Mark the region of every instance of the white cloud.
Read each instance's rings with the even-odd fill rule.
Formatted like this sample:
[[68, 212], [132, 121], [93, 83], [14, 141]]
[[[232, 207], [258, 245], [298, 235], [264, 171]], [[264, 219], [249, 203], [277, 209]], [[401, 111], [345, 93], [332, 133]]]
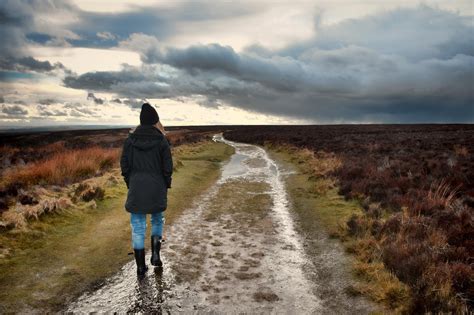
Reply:
[[96, 33], [97, 37], [101, 38], [103, 40], [111, 40], [117, 38], [112, 33], [104, 31], [105, 32], [100, 32]]

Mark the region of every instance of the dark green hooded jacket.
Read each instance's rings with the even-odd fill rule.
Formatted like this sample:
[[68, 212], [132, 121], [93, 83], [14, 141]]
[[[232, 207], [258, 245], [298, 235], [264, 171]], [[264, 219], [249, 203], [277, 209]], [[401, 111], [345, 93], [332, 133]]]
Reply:
[[173, 170], [173, 165], [170, 146], [167, 140], [163, 135], [156, 127], [148, 125], [139, 125], [134, 132], [130, 134], [124, 143], [120, 162], [122, 175], [128, 188], [128, 193], [125, 207], [128, 212], [137, 213], [154, 213], [166, 210], [167, 206], [167, 189], [171, 187], [171, 178]]

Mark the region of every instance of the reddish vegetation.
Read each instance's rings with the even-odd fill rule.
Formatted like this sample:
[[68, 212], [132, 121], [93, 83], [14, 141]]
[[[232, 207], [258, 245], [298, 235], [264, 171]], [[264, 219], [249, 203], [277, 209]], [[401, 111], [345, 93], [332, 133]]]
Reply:
[[374, 259], [380, 258], [388, 269], [411, 288], [413, 297], [411, 305], [411, 312], [465, 312], [474, 308], [474, 125], [375, 125], [353, 126], [340, 126], [273, 126], [239, 127], [225, 133], [226, 137], [232, 140], [261, 144], [266, 142], [288, 144], [320, 152], [332, 152], [342, 160], [342, 165], [330, 175], [338, 179], [341, 194], [348, 198], [358, 198], [366, 211], [363, 216], [350, 218], [347, 231], [355, 238], [371, 237], [376, 240], [378, 249], [374, 251]]
[[[117, 166], [121, 152], [123, 142], [131, 130], [127, 129], [91, 130], [75, 130], [43, 132], [2, 134], [0, 145], [0, 213], [7, 211], [9, 207], [19, 201], [22, 205], [39, 203], [24, 190], [33, 185], [68, 185], [99, 174], [108, 169]], [[191, 129], [183, 129], [171, 128], [167, 137], [173, 147], [182, 143], [196, 142], [213, 133], [212, 129], [195, 127]]]
[[45, 159], [30, 163], [18, 168], [11, 168], [3, 172], [2, 184], [6, 186], [13, 184], [24, 186], [39, 184], [53, 184], [60, 185], [75, 182], [93, 176], [101, 170], [111, 167], [117, 163], [121, 149], [115, 148], [106, 149], [97, 147], [83, 149], [75, 149], [55, 152]]
[[[0, 146], [0, 171], [2, 171], [3, 184], [15, 184], [21, 186], [32, 184], [67, 184], [93, 175], [100, 170], [117, 164], [123, 142], [131, 129], [111, 129], [109, 130], [87, 130], [44, 132], [28, 134], [6, 134], [2, 135]], [[198, 141], [213, 132], [204, 128], [184, 129], [172, 129], [167, 136], [170, 143], [174, 146], [184, 143], [190, 143]]]

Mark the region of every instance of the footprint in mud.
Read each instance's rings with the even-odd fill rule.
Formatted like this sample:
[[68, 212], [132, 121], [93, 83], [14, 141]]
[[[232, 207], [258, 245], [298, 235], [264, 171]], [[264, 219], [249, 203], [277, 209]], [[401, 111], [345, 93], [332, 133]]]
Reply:
[[239, 252], [235, 252], [230, 255], [233, 259], [238, 259], [240, 257], [241, 253]]
[[261, 264], [259, 260], [254, 260], [256, 259], [247, 258], [249, 259], [244, 259], [243, 261], [245, 265], [250, 267], [255, 268], [259, 266], [261, 265], [259, 264]]
[[294, 245], [292, 244], [286, 244], [280, 248], [283, 250], [287, 250], [292, 251], [296, 249]]
[[210, 296], [206, 297], [206, 300], [213, 304], [219, 304], [220, 300], [220, 296], [218, 295], [208, 295]]
[[230, 280], [229, 276], [225, 273], [221, 271], [217, 271], [216, 276], [215, 275], [216, 280], [221, 281], [223, 281]]
[[256, 258], [261, 258], [266, 255], [264, 253], [259, 251], [260, 252], [255, 252], [250, 255], [251, 257]]
[[223, 252], [214, 252], [213, 254], [208, 257], [211, 258], [215, 259], [219, 261], [223, 259], [225, 255]]
[[219, 267], [225, 269], [232, 269], [234, 265], [232, 261], [227, 259], [222, 259], [220, 264]]
[[210, 243], [211, 245], [216, 247], [224, 245], [223, 244], [223, 242], [222, 242], [217, 239], [218, 240], [215, 240]]
[[270, 288], [266, 287], [265, 288], [261, 288], [256, 292], [253, 295], [254, 300], [258, 302], [262, 302], [266, 301], [267, 302], [272, 302], [277, 301], [280, 299], [279, 298]]
[[242, 280], [246, 280], [255, 279], [260, 277], [263, 275], [259, 272], [255, 273], [245, 272], [238, 272], [234, 273], [234, 275], [237, 279]]

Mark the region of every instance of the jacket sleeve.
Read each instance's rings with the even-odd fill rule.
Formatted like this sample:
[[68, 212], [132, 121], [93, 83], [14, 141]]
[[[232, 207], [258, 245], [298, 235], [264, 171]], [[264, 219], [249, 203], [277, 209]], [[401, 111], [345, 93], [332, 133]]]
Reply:
[[167, 139], [165, 137], [163, 143], [161, 150], [161, 152], [162, 170], [163, 174], [167, 188], [171, 188], [172, 175], [173, 171], [173, 164], [170, 145]]
[[121, 173], [127, 186], [127, 189], [129, 186], [129, 178], [131, 169], [130, 152], [131, 147], [130, 146], [130, 142], [128, 138], [127, 138], [124, 143], [121, 156], [120, 163], [121, 169]]

